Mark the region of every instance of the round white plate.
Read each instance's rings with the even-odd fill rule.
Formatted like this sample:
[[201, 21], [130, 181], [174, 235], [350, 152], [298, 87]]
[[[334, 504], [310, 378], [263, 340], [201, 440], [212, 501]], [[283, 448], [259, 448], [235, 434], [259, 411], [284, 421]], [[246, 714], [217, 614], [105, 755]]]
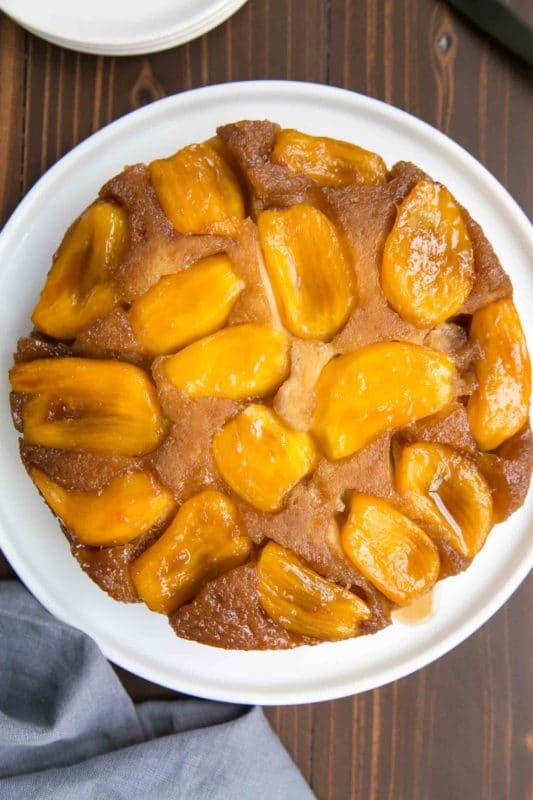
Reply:
[[0, 0], [0, 8], [29, 31], [57, 45], [79, 51], [100, 55], [134, 55], [155, 52], [186, 43], [211, 30], [226, 20], [244, 4], [247, 0], [148, 0], [82, 0]]
[[495, 528], [481, 553], [465, 573], [437, 584], [434, 616], [417, 625], [395, 624], [373, 636], [290, 651], [258, 652], [224, 651], [176, 638], [165, 618], [139, 605], [123, 605], [108, 598], [77, 566], [57, 525], [22, 467], [8, 405], [8, 373], [17, 337], [29, 331], [29, 316], [47, 272], [52, 254], [69, 224], [95, 196], [101, 184], [125, 165], [172, 153], [181, 146], [211, 137], [219, 124], [246, 118], [269, 118], [287, 126], [349, 140], [382, 153], [389, 165], [400, 159], [412, 159], [435, 178], [443, 181], [483, 226], [514, 283], [516, 300], [529, 340], [533, 342], [533, 288], [530, 265], [533, 243], [528, 220], [500, 184], [463, 149], [433, 128], [399, 110], [372, 99], [325, 86], [286, 82], [250, 82], [208, 87], [161, 100], [120, 119], [82, 143], [60, 161], [29, 191], [0, 236], [0, 295], [4, 312], [0, 316], [0, 473], [4, 478], [0, 499], [0, 544], [20, 577], [48, 610], [92, 636], [111, 660], [138, 675], [183, 692], [221, 700], [268, 704], [289, 704], [325, 700], [371, 689], [403, 676], [438, 658], [471, 634], [499, 608], [526, 575], [532, 563], [531, 536], [533, 497], [507, 522]]

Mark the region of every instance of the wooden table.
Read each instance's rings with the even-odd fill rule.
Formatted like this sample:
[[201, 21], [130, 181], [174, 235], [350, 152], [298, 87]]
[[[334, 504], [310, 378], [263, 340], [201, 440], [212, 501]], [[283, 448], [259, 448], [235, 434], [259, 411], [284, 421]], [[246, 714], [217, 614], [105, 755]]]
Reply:
[[[4, 220], [40, 175], [75, 144], [115, 118], [163, 96], [210, 83], [261, 78], [295, 79], [334, 84], [385, 100], [424, 119], [450, 135], [488, 167], [527, 211], [532, 209], [531, 172], [527, 174], [526, 150], [531, 121], [532, 93], [528, 72], [520, 62], [487, 40], [438, 0], [250, 0], [229, 22], [193, 43], [148, 57], [119, 59], [80, 55], [44, 43], [0, 15], [0, 214]], [[268, 717], [320, 800], [523, 800], [531, 789], [528, 761], [533, 745], [528, 677], [532, 662], [531, 607], [533, 583], [522, 586], [506, 606], [469, 641], [428, 668], [384, 688], [352, 698], [314, 705], [267, 709]], [[174, 694], [118, 670], [125, 685], [136, 699]], [[532, 16], [528, 0], [514, 0], [513, 7]]]

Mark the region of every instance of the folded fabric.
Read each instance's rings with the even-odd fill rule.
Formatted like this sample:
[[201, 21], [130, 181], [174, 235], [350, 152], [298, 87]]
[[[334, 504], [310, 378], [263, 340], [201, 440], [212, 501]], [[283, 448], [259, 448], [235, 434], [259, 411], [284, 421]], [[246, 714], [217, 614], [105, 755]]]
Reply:
[[313, 794], [268, 724], [260, 708], [197, 700], [151, 701], [134, 705], [96, 644], [88, 636], [49, 615], [18, 582], [2, 582], [0, 590], [0, 799], [19, 800], [135, 800], [142, 799], [230, 800], [312, 800]]

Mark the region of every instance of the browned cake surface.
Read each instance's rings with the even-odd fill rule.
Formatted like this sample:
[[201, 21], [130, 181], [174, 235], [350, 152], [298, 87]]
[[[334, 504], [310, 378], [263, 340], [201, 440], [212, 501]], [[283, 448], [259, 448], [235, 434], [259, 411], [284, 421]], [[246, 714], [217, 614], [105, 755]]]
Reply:
[[141, 535], [138, 539], [131, 543], [109, 547], [98, 548], [84, 547], [72, 541], [71, 549], [79, 564], [96, 583], [113, 598], [119, 601], [128, 603], [139, 601], [139, 597], [130, 573], [129, 565], [149, 547], [158, 537], [161, 532], [161, 527]]

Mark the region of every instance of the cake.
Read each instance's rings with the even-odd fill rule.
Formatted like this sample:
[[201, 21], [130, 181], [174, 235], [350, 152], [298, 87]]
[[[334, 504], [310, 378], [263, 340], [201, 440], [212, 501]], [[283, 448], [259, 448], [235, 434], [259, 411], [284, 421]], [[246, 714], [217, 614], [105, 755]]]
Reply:
[[448, 190], [412, 163], [398, 162], [390, 170], [379, 155], [350, 143], [283, 128], [269, 121], [242, 121], [220, 127], [213, 138], [151, 163], [129, 166], [103, 186], [98, 196], [65, 233], [31, 317], [33, 330], [19, 341], [10, 373], [12, 413], [25, 469], [61, 526], [74, 558], [96, 584], [118, 602], [144, 602], [153, 612], [165, 614], [178, 637], [229, 649], [282, 649], [374, 633], [391, 623], [391, 609], [408, 606], [431, 590], [437, 581], [467, 569], [494, 527], [521, 506], [528, 490], [533, 456], [529, 419], [530, 363], [510, 281], [482, 230]]

